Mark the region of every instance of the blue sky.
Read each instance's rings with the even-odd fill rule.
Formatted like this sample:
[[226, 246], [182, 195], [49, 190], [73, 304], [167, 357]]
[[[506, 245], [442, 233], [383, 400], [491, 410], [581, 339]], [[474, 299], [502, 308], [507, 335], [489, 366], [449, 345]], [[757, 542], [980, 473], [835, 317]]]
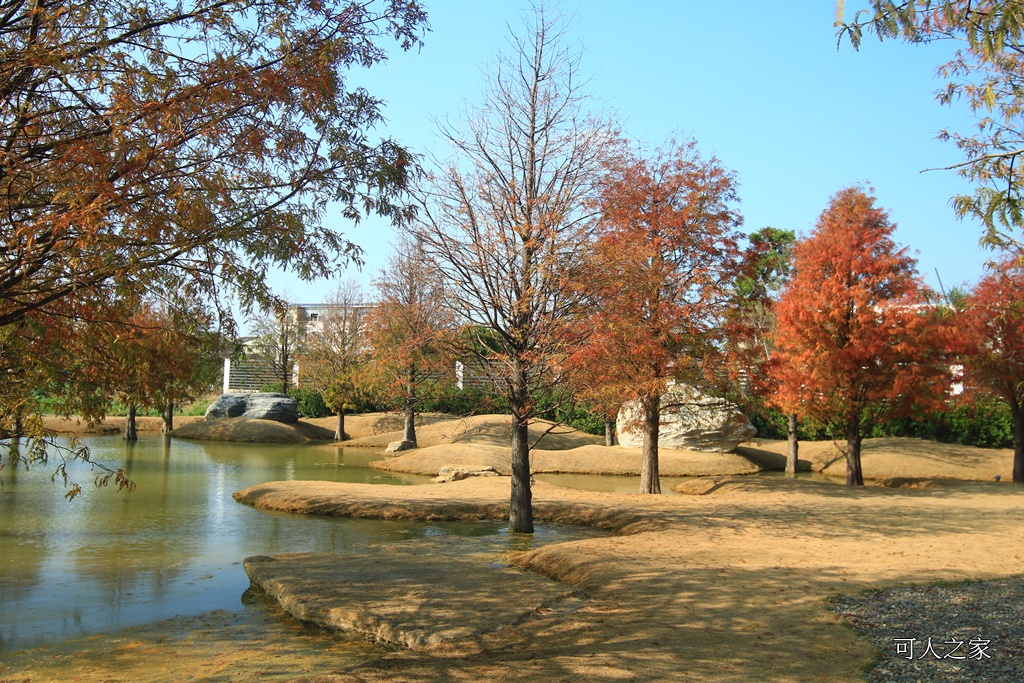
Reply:
[[[968, 131], [973, 120], [964, 110], [941, 106], [933, 96], [942, 85], [934, 70], [951, 55], [954, 45], [914, 46], [867, 37], [858, 53], [845, 41], [837, 51], [835, 3], [828, 0], [795, 0], [783, 3], [743, 0], [728, 3], [646, 0], [579, 0], [562, 6], [576, 17], [570, 36], [583, 46], [582, 73], [592, 76], [587, 86], [595, 108], [615, 114], [625, 134], [654, 146], [675, 132], [694, 137], [705, 155], [713, 154], [737, 173], [745, 232], [772, 226], [808, 234], [833, 193], [854, 183], [869, 184], [897, 227], [896, 239], [917, 254], [919, 270], [930, 286], [937, 287], [936, 269], [946, 287], [976, 281], [992, 253], [979, 247], [980, 224], [955, 219], [948, 199], [970, 188], [951, 171], [920, 171], [959, 162], [962, 158], [955, 146], [935, 139], [942, 127]], [[505, 46], [510, 27], [519, 31], [527, 4], [518, 0], [425, 0], [432, 28], [421, 51], [393, 54], [388, 62], [352, 76], [386, 103], [387, 124], [378, 130], [420, 152], [445, 152], [435, 133], [434, 118], [453, 117], [480, 98], [489, 61]], [[386, 261], [394, 235], [386, 222], [370, 219], [353, 228], [326, 218], [365, 250], [366, 268], [339, 273], [339, 279], [352, 277], [366, 285]], [[278, 275], [273, 282], [278, 291], [287, 289], [293, 300], [320, 301], [334, 282], [303, 283]], [[845, 12], [848, 17], [864, 3], [847, 0]]]

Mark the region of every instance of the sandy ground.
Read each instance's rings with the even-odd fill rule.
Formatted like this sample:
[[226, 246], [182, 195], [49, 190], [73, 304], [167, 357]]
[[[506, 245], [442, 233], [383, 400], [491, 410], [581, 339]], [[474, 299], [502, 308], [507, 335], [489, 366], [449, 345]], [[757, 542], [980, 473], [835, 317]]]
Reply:
[[[376, 468], [388, 471], [435, 476], [445, 465], [475, 469], [490, 467], [507, 476], [512, 471], [509, 445], [500, 445], [455, 443], [450, 445], [441, 445], [408, 451], [372, 464]], [[535, 450], [531, 455], [531, 470], [536, 473], [557, 473], [639, 475], [642, 457], [641, 449], [586, 445], [562, 450]], [[681, 450], [677, 451], [663, 450], [659, 457], [659, 469], [662, 477], [749, 474], [772, 468], [758, 466], [757, 460], [733, 454], [712, 454]]]
[[[295, 443], [315, 441], [333, 441], [337, 420], [336, 416], [300, 419], [298, 423], [291, 425], [265, 420], [250, 420], [236, 418], [207, 421], [201, 416], [176, 416], [174, 436], [181, 438], [257, 442], [275, 442], [287, 439]], [[428, 413], [417, 415], [417, 440], [421, 448], [455, 444], [490, 445], [508, 445], [511, 419], [503, 415], [486, 415], [458, 418], [443, 414]], [[346, 446], [379, 448], [383, 449], [392, 442], [402, 440], [404, 416], [397, 413], [371, 413], [345, 416]], [[540, 421], [530, 429], [531, 440], [541, 449], [558, 450], [603, 442], [603, 438], [585, 434], [566, 427], [556, 427], [550, 423]], [[64, 434], [106, 434], [123, 432], [125, 417], [109, 416], [96, 425], [75, 418], [45, 417], [44, 428]], [[141, 432], [160, 432], [162, 427], [161, 417], [141, 417], [137, 418], [137, 430]]]
[[[1011, 449], [984, 449], [953, 444], [944, 444], [918, 439], [891, 437], [865, 440], [862, 447], [862, 466], [865, 478], [877, 481], [902, 478], [949, 479], [992, 481], [998, 474], [1004, 482], [1012, 478], [1013, 453]], [[838, 448], [844, 445], [827, 441], [800, 444], [799, 456], [802, 467], [836, 477], [845, 478], [845, 456]], [[785, 441], [766, 441], [752, 448], [746, 445], [737, 450], [742, 454], [750, 454], [753, 449], [777, 455], [782, 463], [788, 446]]]
[[[480, 415], [454, 419], [448, 415], [432, 413], [418, 416], [416, 431], [418, 444], [421, 449], [457, 444], [507, 447], [510, 437], [511, 419], [504, 415]], [[386, 447], [389, 443], [402, 440], [403, 415], [394, 413], [376, 413], [346, 417], [346, 432], [351, 438], [345, 445], [357, 447]], [[567, 427], [554, 425], [545, 421], [538, 421], [529, 428], [531, 442], [540, 450], [564, 450], [590, 444], [603, 444], [603, 437], [589, 435]], [[319, 418], [310, 422], [333, 429], [337, 418]]]
[[[336, 417], [301, 419], [297, 424], [291, 425], [265, 420], [248, 420], [240, 418], [206, 421], [203, 416], [175, 416], [174, 437], [207, 440], [225, 440], [255, 442], [280, 442], [303, 443], [314, 441], [333, 441]], [[401, 416], [387, 413], [376, 413], [346, 417], [346, 433], [352, 438], [370, 438], [387, 432], [389, 437], [395, 437], [395, 429], [401, 429]], [[62, 434], [111, 434], [123, 432], [125, 418], [121, 416], [109, 416], [96, 425], [74, 418], [51, 417], [44, 418], [44, 428]], [[136, 429], [140, 432], [161, 432], [163, 418], [139, 416]], [[439, 420], [451, 421], [451, 416], [424, 415], [420, 421], [426, 425]], [[382, 448], [397, 438], [390, 438], [381, 444]], [[402, 438], [399, 431], [397, 439]]]
[[[125, 418], [121, 416], [109, 416], [97, 424], [90, 424], [78, 418], [66, 418], [49, 416], [43, 418], [43, 426], [48, 430], [62, 434], [114, 434], [123, 432]], [[136, 418], [136, 427], [138, 432], [160, 432], [162, 428], [162, 418], [158, 417], [140, 416]], [[175, 416], [174, 423], [176, 428], [184, 425], [203, 420], [203, 416]]]
[[333, 440], [334, 431], [301, 420], [293, 424], [287, 424], [270, 420], [261, 420], [238, 417], [188, 423], [170, 432], [173, 437], [187, 439], [263, 443], [298, 443], [321, 442]]

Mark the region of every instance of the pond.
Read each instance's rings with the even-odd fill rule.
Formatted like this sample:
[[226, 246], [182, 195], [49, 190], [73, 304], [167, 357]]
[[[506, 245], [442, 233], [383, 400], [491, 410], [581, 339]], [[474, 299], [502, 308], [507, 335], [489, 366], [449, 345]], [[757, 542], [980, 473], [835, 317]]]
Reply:
[[540, 527], [534, 538], [510, 536], [500, 523], [420, 523], [316, 517], [265, 512], [234, 502], [231, 493], [270, 480], [307, 479], [401, 485], [425, 483], [429, 477], [396, 476], [369, 468], [366, 463], [379, 458], [379, 451], [363, 449], [169, 440], [155, 434], [127, 444], [117, 436], [85, 437], [95, 460], [124, 468], [138, 486], [133, 493], [91, 487], [93, 474], [81, 464], [72, 473], [83, 486], [83, 494], [71, 502], [64, 499], [65, 487], [51, 481], [52, 468], [42, 466], [15, 472], [7, 469], [0, 497], [0, 654], [51, 645], [169, 619], [226, 610], [242, 621], [254, 619], [245, 610], [265, 612], [265, 606], [243, 606], [249, 582], [241, 564], [245, 556], [306, 551], [350, 553], [374, 544], [452, 535], [477, 539], [499, 550], [583, 537], [593, 531], [570, 527]]

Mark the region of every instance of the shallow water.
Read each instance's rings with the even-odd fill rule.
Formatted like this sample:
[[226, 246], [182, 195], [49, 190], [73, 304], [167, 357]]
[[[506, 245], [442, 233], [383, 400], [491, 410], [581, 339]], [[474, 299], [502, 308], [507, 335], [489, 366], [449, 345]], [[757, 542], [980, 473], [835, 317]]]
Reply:
[[588, 532], [570, 527], [546, 529], [530, 540], [511, 538], [498, 522], [422, 523], [316, 517], [265, 512], [234, 502], [231, 493], [270, 480], [307, 479], [401, 485], [428, 482], [429, 477], [397, 476], [367, 468], [367, 462], [380, 458], [378, 450], [171, 440], [158, 436], [142, 436], [136, 444], [125, 443], [118, 436], [84, 437], [96, 460], [125, 469], [138, 487], [131, 493], [91, 487], [92, 473], [83, 465], [71, 472], [83, 486], [83, 494], [71, 502], [64, 500], [65, 488], [52, 482], [50, 467], [7, 473], [0, 502], [0, 653], [59, 644], [136, 625], [151, 625], [162, 620], [225, 610], [246, 621], [241, 598], [250, 585], [241, 563], [249, 555], [312, 551], [345, 554], [376, 544], [437, 536], [486, 537], [485, 545], [505, 547], [565, 540]]

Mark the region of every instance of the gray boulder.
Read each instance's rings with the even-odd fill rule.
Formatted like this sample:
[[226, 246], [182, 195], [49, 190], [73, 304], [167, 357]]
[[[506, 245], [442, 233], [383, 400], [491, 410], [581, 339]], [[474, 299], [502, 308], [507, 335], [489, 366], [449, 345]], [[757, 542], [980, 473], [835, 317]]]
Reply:
[[247, 405], [246, 398], [248, 394], [223, 394], [206, 409], [205, 416], [205, 420], [239, 417], [245, 412]]
[[385, 450], [385, 453], [395, 453], [407, 450], [413, 449], [415, 444], [410, 440], [402, 440], [389, 443]]
[[275, 393], [254, 393], [248, 395], [247, 408], [241, 417], [270, 420], [291, 424], [298, 421], [297, 400], [285, 394]]
[[289, 424], [298, 422], [297, 401], [285, 394], [279, 393], [260, 392], [241, 394], [223, 394], [214, 403], [210, 405], [205, 414], [205, 420], [211, 420], [236, 417], [271, 420]]
[[[688, 385], [672, 385], [662, 397], [662, 405], [671, 407], [663, 408], [659, 432], [659, 448], [684, 449], [705, 452], [732, 453], [740, 443], [748, 441], [756, 435], [757, 431], [747, 418], [730, 403], [722, 399], [708, 396]], [[641, 448], [643, 443], [643, 413], [639, 402], [634, 401], [623, 406], [617, 417], [617, 431], [620, 445], [631, 448]]]

